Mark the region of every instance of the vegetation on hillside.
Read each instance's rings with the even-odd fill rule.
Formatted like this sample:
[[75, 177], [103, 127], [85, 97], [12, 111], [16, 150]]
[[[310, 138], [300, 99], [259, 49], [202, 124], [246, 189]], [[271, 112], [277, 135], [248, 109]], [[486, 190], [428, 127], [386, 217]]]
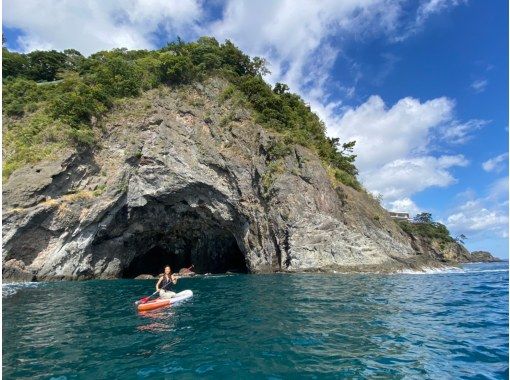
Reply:
[[434, 222], [431, 213], [420, 213], [415, 216], [413, 222], [401, 220], [397, 221], [403, 231], [412, 235], [425, 237], [438, 241], [443, 245], [454, 241], [461, 242], [452, 237], [446, 226], [438, 222]]
[[[227, 79], [231, 84], [230, 92], [225, 97], [241, 94], [257, 116], [257, 121], [266, 127], [282, 134], [284, 143], [288, 145], [295, 143], [314, 149], [337, 180], [359, 189], [353, 151], [354, 141], [341, 144], [339, 140], [325, 136], [325, 124], [310, 109], [298, 95], [291, 93], [285, 84], [278, 83], [273, 88], [264, 81], [262, 76], [268, 73], [264, 59], [247, 56], [229, 41], [220, 44], [214, 38], [202, 37], [195, 42], [185, 43], [179, 39], [156, 51], [118, 49], [102, 51], [85, 58], [77, 50], [53, 51], [36, 51], [25, 55], [3, 49], [4, 178], [8, 177], [13, 170], [25, 164], [43, 159], [64, 146], [95, 143], [94, 130], [98, 120], [113, 106], [118, 99], [138, 96], [144, 91], [161, 86], [177, 86], [203, 80], [209, 76], [218, 75]], [[291, 150], [280, 149], [281, 154]]]

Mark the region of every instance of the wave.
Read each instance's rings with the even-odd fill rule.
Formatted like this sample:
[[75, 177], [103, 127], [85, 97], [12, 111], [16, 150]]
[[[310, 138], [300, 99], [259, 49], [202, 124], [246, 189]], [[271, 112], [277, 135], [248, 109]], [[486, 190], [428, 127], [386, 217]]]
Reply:
[[417, 275], [438, 274], [462, 273], [467, 273], [466, 269], [455, 267], [444, 267], [440, 268], [426, 267], [424, 268], [415, 270], [411, 269], [406, 269], [396, 272], [396, 274], [408, 274]]
[[15, 294], [20, 290], [26, 288], [35, 288], [41, 285], [43, 283], [39, 282], [23, 282], [19, 283], [2, 283], [2, 298], [8, 297], [13, 295]]
[[507, 272], [510, 270], [507, 268], [505, 269], [496, 269], [478, 270], [471, 270], [465, 272], [467, 273], [481, 273], [498, 272]]
[[201, 277], [205, 279], [216, 279], [226, 277], [233, 276], [231, 275], [202, 275]]
[[505, 272], [509, 271], [508, 267], [504, 268], [484, 269], [476, 269], [461, 267], [463, 268], [455, 267], [446, 267], [442, 268], [425, 268], [417, 270], [406, 269], [396, 272], [396, 274], [406, 274], [419, 275], [442, 274], [467, 274], [484, 273]]

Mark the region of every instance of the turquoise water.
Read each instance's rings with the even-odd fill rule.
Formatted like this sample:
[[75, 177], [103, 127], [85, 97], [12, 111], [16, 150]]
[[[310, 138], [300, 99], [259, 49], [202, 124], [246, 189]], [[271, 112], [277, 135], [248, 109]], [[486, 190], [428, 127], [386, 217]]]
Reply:
[[3, 379], [26, 378], [34, 379], [193, 378], [420, 378], [479, 378], [508, 379], [508, 263], [496, 264], [469, 264], [462, 270], [429, 274], [369, 275], [342, 274], [270, 275], [235, 275], [181, 279], [178, 290], [193, 289], [194, 297], [179, 304], [156, 312], [140, 314], [133, 307], [134, 300], [153, 291], [153, 281], [127, 280], [45, 283], [3, 286]]

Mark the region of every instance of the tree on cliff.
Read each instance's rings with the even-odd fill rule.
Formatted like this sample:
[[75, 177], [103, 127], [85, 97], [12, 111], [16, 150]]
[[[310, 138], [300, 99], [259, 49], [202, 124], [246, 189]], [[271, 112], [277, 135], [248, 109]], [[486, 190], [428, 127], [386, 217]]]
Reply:
[[426, 237], [438, 241], [442, 244], [456, 241], [462, 243], [464, 242], [456, 240], [452, 237], [447, 227], [441, 223], [434, 221], [431, 213], [424, 212], [416, 215], [413, 219], [414, 223], [403, 220], [396, 221], [405, 232], [413, 235]]
[[424, 212], [419, 214], [418, 214], [414, 217], [414, 221], [418, 223], [424, 223], [429, 224], [433, 221], [431, 213]]
[[467, 241], [467, 236], [463, 234], [461, 234], [457, 236], [454, 240], [459, 243], [462, 244], [466, 243], [465, 242], [466, 239]]
[[63, 52], [59, 52], [54, 50], [48, 51], [34, 51], [28, 54], [23, 54], [12, 52], [3, 47], [3, 58], [2, 62], [3, 78], [23, 77], [38, 82], [49, 81], [53, 81], [57, 79], [57, 74], [63, 70], [78, 70], [85, 59], [76, 49], [68, 49]]

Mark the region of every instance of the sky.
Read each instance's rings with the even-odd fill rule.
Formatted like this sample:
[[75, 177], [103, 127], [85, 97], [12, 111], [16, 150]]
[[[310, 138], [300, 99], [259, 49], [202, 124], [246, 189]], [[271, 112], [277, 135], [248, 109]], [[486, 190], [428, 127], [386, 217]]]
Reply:
[[248, 54], [267, 58], [271, 72], [265, 79], [271, 83], [284, 82], [304, 98], [325, 122], [329, 136], [338, 137], [344, 142], [354, 140], [360, 181], [371, 193], [381, 196], [386, 209], [411, 213], [430, 212], [435, 220], [444, 223], [454, 236], [467, 235], [466, 245], [469, 250], [487, 250], [500, 257], [508, 259], [508, 78], [508, 2], [476, 0], [332, 0], [316, 1], [294, 0], [255, 1], [229, 0], [222, 1], [178, 0], [44, 0], [3, 0], [3, 31], [8, 49], [24, 52], [39, 50], [75, 48], [85, 55], [110, 48], [151, 49], [160, 48], [179, 36], [188, 42], [205, 35], [216, 37], [221, 43], [228, 38]]

